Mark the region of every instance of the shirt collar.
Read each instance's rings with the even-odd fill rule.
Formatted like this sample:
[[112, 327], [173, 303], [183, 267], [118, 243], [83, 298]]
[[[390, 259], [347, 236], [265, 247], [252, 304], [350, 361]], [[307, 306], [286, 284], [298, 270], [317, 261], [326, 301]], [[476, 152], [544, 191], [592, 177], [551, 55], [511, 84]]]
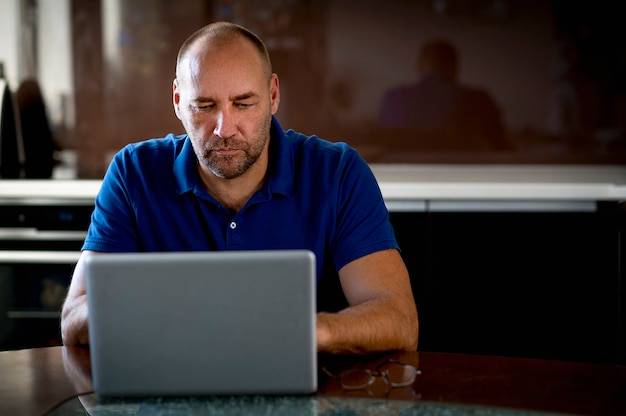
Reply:
[[[273, 194], [279, 194], [287, 196], [292, 195], [294, 176], [294, 165], [293, 150], [289, 140], [276, 118], [272, 116], [270, 131], [270, 144], [269, 148], [270, 154], [267, 178], [261, 190], [268, 198]], [[180, 152], [176, 157], [173, 167], [173, 173], [176, 179], [178, 195], [192, 190], [195, 194], [206, 194], [197, 170], [197, 161], [190, 138], [187, 136]]]

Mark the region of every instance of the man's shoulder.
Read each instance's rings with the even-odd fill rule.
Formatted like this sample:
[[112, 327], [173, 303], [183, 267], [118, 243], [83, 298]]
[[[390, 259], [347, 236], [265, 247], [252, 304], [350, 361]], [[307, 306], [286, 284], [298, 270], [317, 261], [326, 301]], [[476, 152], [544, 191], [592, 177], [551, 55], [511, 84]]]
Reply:
[[159, 138], [153, 138], [128, 144], [121, 149], [116, 156], [117, 159], [125, 164], [141, 165], [148, 164], [150, 165], [168, 162], [173, 163], [176, 158], [180, 153], [185, 142], [187, 135], [180, 135], [168, 134], [167, 136]]
[[187, 136], [186, 134], [176, 135], [171, 133], [166, 136], [159, 138], [152, 138], [128, 144], [123, 150], [130, 153], [143, 153], [166, 152], [174, 150], [179, 150], [182, 146]]
[[[177, 157], [181, 152], [187, 135], [180, 135], [169, 134], [161, 138], [153, 138], [128, 144], [118, 151], [112, 161], [112, 166], [127, 178], [129, 174], [141, 176], [152, 175], [162, 176], [171, 171]], [[167, 165], [171, 169], [166, 169]]]
[[303, 180], [308, 181], [312, 181], [319, 184], [326, 184], [334, 181], [338, 178], [361, 178], [371, 175], [368, 173], [369, 167], [365, 161], [355, 149], [345, 142], [336, 142], [320, 138], [317, 136], [306, 136], [298, 138], [299, 143], [293, 147], [293, 168], [295, 173], [305, 173], [297, 176]]
[[331, 141], [314, 135], [308, 136], [300, 133], [287, 131], [286, 134], [292, 147], [295, 166], [305, 166], [309, 169], [316, 165], [320, 169], [327, 170], [333, 167], [340, 169], [352, 164], [360, 158], [358, 152], [347, 143], [338, 141]]
[[292, 147], [299, 151], [305, 152], [313, 156], [318, 156], [326, 154], [342, 154], [347, 152], [349, 153], [355, 151], [349, 145], [344, 142], [337, 142], [322, 138], [316, 135], [307, 135], [291, 130], [286, 130], [285, 135]]

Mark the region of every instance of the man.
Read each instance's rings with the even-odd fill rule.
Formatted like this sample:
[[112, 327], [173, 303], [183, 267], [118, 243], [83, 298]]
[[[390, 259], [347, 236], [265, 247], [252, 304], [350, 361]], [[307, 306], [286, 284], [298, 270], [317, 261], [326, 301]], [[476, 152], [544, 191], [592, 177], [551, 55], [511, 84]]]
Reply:
[[[316, 254], [318, 275], [317, 343], [319, 352], [340, 353], [363, 353], [394, 349], [415, 350], [417, 346], [418, 320], [407, 270], [401, 258], [378, 186], [369, 168], [356, 152], [343, 144], [336, 144], [282, 129], [274, 117], [280, 102], [279, 79], [272, 71], [268, 54], [263, 42], [245, 28], [221, 21], [207, 26], [192, 35], [180, 48], [173, 87], [173, 106], [187, 133], [129, 145], [115, 156], [103, 181], [87, 236], [63, 307], [61, 327], [65, 345], [88, 344], [86, 292], [82, 264], [84, 258], [94, 252], [161, 251], [308, 248]], [[332, 289], [343, 293], [341, 305]]]
[[[458, 81], [459, 67], [459, 59], [456, 47], [447, 40], [433, 39], [424, 43], [419, 51], [415, 67], [418, 80], [413, 84], [394, 87], [384, 94], [379, 109], [379, 125], [384, 129], [414, 129], [415, 149], [425, 148], [455, 150], [506, 150], [510, 148], [505, 136], [505, 129], [500, 109], [487, 91], [463, 85]], [[426, 140], [440, 140], [433, 143], [419, 143], [419, 139]], [[430, 136], [425, 132], [436, 132], [443, 133]]]

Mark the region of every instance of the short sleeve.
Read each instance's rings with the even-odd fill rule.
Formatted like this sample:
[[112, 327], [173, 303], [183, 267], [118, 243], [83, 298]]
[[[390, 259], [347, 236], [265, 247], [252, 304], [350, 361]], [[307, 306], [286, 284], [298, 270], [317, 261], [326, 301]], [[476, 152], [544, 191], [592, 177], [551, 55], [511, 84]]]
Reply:
[[337, 179], [339, 186], [337, 194], [337, 230], [334, 236], [333, 247], [335, 265], [338, 270], [350, 262], [366, 255], [379, 251], [392, 248], [399, 249], [389, 218], [389, 214], [377, 181], [371, 169], [355, 150], [345, 153], [345, 163], [343, 163]]
[[128, 185], [132, 181], [126, 168], [132, 155], [130, 148], [126, 147], [116, 154], [108, 168], [102, 183], [100, 190], [95, 199], [95, 206], [92, 216], [87, 236], [83, 245], [83, 250], [90, 250], [108, 252], [116, 252], [139, 251], [135, 217]]

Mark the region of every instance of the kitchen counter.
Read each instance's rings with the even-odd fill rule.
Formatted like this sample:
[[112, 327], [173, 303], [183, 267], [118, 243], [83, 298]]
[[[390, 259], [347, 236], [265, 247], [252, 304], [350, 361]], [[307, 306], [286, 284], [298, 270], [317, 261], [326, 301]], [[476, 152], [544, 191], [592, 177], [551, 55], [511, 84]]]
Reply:
[[371, 166], [386, 200], [405, 200], [418, 199], [437, 200], [441, 199], [470, 200], [619, 200], [626, 198], [626, 166], [523, 165], [414, 165], [392, 164], [372, 164]]
[[[386, 201], [394, 203], [398, 202], [435, 200], [484, 201], [618, 201], [626, 198], [626, 166], [608, 165], [421, 165], [396, 164], [371, 164], [372, 169], [380, 185], [382, 193]], [[42, 180], [0, 180], [0, 200], [66, 199], [67, 201], [93, 199], [97, 193], [101, 184], [100, 180], [66, 179]]]

